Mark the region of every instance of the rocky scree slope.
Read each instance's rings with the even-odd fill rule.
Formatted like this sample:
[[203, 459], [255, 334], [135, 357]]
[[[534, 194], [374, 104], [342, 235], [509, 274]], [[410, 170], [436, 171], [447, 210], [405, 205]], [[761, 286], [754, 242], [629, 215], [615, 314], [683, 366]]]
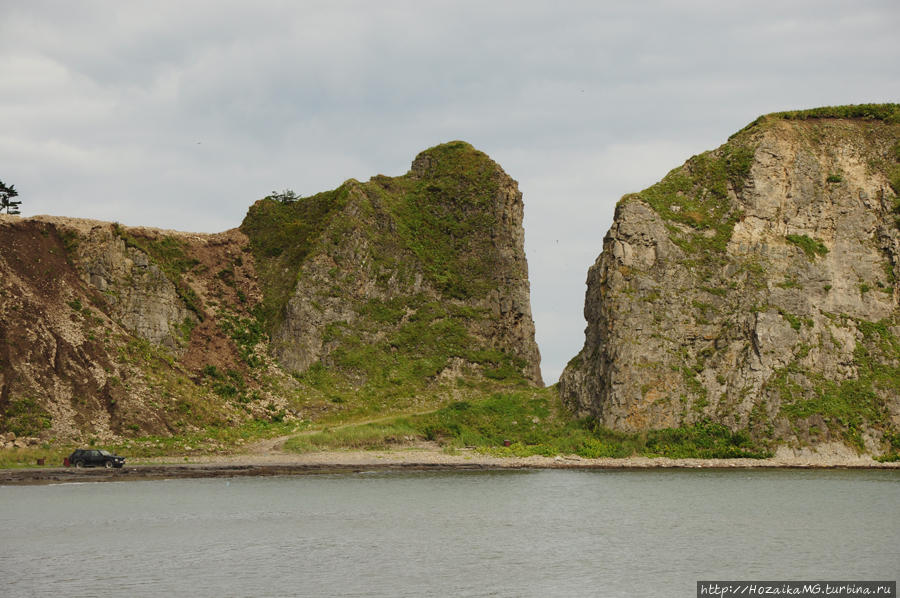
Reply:
[[900, 448], [900, 286], [900, 237], [897, 194], [900, 187], [900, 109], [897, 105], [862, 105], [768, 115], [755, 121], [714, 151], [695, 156], [647, 190], [621, 198], [598, 260], [588, 271], [585, 316], [588, 323], [584, 348], [567, 366], [558, 385], [562, 397], [578, 414], [595, 416], [606, 427], [630, 432], [714, 422], [771, 444], [806, 445], [840, 442], [877, 455]]
[[268, 418], [272, 412], [284, 413], [286, 402], [275, 383], [260, 384], [261, 367], [251, 372], [251, 363], [265, 364], [266, 357], [256, 347], [233, 340], [253, 325], [249, 307], [259, 295], [251, 258], [245, 261], [247, 239], [237, 231], [207, 235], [124, 227], [113, 223], [56, 217], [4, 217], [0, 227], [0, 430], [22, 436], [65, 439], [104, 438], [145, 434], [176, 434], [197, 426], [235, 424], [250, 417]]
[[534, 338], [523, 244], [521, 196], [515, 182], [484, 154], [459, 141], [423, 151], [407, 175], [394, 178], [378, 176], [365, 184], [350, 180], [337, 189], [307, 199], [279, 193], [253, 205], [240, 229], [209, 235], [126, 227], [97, 221], [52, 217], [0, 218], [0, 432], [61, 440], [179, 434], [207, 426], [236, 426], [244, 422], [313, 419], [339, 410], [382, 411], [503, 387], [540, 385], [539, 356]]

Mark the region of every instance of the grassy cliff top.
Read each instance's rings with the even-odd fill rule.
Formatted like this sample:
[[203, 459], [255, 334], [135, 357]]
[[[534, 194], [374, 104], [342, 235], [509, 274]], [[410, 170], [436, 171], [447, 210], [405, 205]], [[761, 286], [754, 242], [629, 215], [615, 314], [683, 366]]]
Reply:
[[411, 176], [415, 178], [426, 178], [435, 180], [463, 178], [471, 182], [476, 182], [492, 177], [503, 170], [487, 155], [466, 142], [457, 140], [434, 146], [421, 152], [414, 160], [410, 172], [405, 176]]
[[826, 120], [845, 119], [850, 120], [879, 121], [889, 124], [900, 124], [900, 103], [885, 103], [883, 104], [865, 104], [819, 107], [810, 109], [776, 112], [762, 115], [729, 138], [731, 139], [751, 130], [764, 123], [781, 120], [810, 120], [817, 119]]
[[765, 115], [769, 117], [790, 120], [823, 119], [850, 119], [879, 120], [891, 123], [900, 123], [900, 104], [894, 103], [885, 103], [883, 104], [866, 104], [818, 107], [810, 109], [779, 112]]

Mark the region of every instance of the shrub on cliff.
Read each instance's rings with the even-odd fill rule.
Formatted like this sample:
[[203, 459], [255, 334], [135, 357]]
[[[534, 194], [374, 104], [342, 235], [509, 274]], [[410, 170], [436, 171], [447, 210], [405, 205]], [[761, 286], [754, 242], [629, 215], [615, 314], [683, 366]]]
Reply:
[[17, 197], [18, 193], [15, 189], [14, 185], [7, 185], [0, 181], [0, 212], [6, 211], [9, 214], [19, 214], [18, 206], [21, 204], [21, 201], [13, 201], [12, 198]]

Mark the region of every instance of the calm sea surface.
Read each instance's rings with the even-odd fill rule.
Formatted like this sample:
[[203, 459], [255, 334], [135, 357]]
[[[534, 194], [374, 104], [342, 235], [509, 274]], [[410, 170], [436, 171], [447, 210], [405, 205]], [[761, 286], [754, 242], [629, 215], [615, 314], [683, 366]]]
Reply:
[[697, 579], [818, 580], [900, 579], [900, 471], [668, 471], [386, 473], [0, 487], [0, 596], [536, 596], [693, 596]]

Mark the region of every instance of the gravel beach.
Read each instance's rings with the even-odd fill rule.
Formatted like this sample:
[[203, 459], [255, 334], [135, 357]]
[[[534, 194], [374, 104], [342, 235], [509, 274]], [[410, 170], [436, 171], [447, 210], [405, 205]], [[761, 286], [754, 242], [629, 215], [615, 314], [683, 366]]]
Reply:
[[0, 484], [23, 484], [187, 478], [227, 477], [254, 475], [291, 475], [390, 470], [409, 470], [571, 469], [736, 468], [807, 468], [900, 469], [900, 462], [881, 463], [868, 456], [858, 455], [841, 445], [826, 445], [815, 451], [781, 448], [771, 459], [677, 459], [640, 457], [588, 459], [572, 455], [564, 456], [495, 457], [469, 450], [448, 452], [436, 447], [414, 447], [406, 449], [354, 451], [346, 450], [293, 454], [267, 445], [268, 451], [233, 455], [206, 455], [144, 459], [120, 469], [33, 468], [0, 470]]

